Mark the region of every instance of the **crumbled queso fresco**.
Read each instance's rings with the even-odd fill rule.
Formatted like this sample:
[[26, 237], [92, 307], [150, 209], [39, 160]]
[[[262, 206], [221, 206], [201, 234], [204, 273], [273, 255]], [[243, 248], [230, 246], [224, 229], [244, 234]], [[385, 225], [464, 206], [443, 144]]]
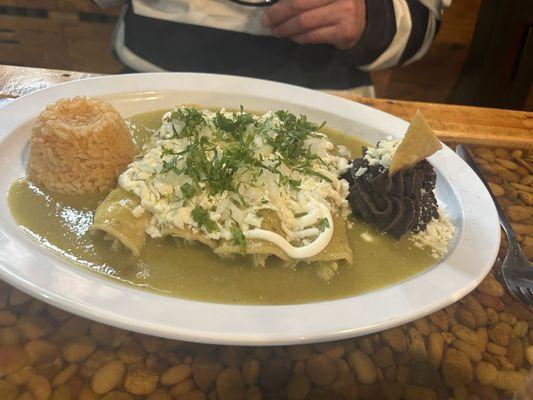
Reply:
[[[390, 167], [392, 160], [397, 148], [401, 142], [401, 140], [382, 140], [374, 147], [368, 147], [364, 158], [368, 163], [368, 165], [381, 165], [386, 169]], [[355, 175], [360, 176], [364, 174], [368, 169], [365, 167], [361, 167], [356, 171]]]
[[450, 241], [454, 238], [455, 228], [449, 219], [444, 209], [439, 208], [439, 218], [431, 220], [427, 225], [425, 230], [412, 235], [410, 239], [416, 247], [423, 248], [425, 247], [430, 249], [432, 256], [437, 259], [442, 258], [447, 252]]
[[[316, 239], [322, 231], [333, 229], [330, 211], [334, 210], [344, 216], [348, 215], [348, 183], [338, 176], [348, 168], [348, 159], [340, 156], [337, 147], [323, 134], [318, 132], [319, 126], [308, 121], [305, 116], [296, 116], [286, 111], [270, 112], [258, 116], [243, 112], [211, 111], [180, 107], [164, 115], [161, 127], [155, 137], [155, 143], [144, 155], [133, 162], [119, 178], [119, 185], [140, 197], [142, 209], [150, 212], [153, 216], [147, 231], [152, 237], [162, 236], [176, 229], [191, 229], [215, 240], [230, 240], [241, 245], [246, 234], [262, 226], [261, 210], [271, 210], [279, 217], [286, 241], [306, 244]], [[136, 210], [139, 215], [144, 211]]]
[[401, 140], [382, 140], [374, 147], [369, 147], [364, 158], [368, 163], [370, 165], [374, 165], [379, 164], [385, 168], [389, 168], [397, 148], [401, 142]]

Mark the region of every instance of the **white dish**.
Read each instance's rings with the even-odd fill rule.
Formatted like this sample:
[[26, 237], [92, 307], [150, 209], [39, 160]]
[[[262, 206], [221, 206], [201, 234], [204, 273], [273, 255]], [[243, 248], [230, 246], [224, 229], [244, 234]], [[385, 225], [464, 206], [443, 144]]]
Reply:
[[262, 80], [220, 75], [176, 73], [157, 73], [94, 78], [58, 85], [20, 98], [0, 109], [0, 189], [4, 195], [0, 207], [0, 278], [35, 297], [71, 312], [104, 323], [148, 334], [196, 342], [248, 345], [276, 345], [335, 340], [375, 332], [414, 320], [456, 301], [475, 288], [491, 268], [499, 249], [500, 233], [496, 210], [484, 186], [469, 167], [447, 147], [430, 158], [438, 173], [437, 198], [445, 207], [456, 228], [455, 242], [445, 259], [423, 273], [397, 284], [362, 295], [338, 300], [297, 305], [267, 306], [225, 305], [186, 300], [157, 294], [117, 283], [93, 273], [72, 266], [31, 239], [18, 227], [10, 214], [5, 195], [11, 182], [25, 175], [25, 149], [33, 122], [44, 107], [60, 98], [81, 95], [101, 97], [111, 102], [124, 117], [185, 103], [209, 106], [238, 108], [241, 104], [252, 110], [285, 109], [298, 113], [306, 113], [312, 121], [327, 121], [328, 126], [373, 142], [386, 136], [401, 137], [407, 128], [407, 123], [395, 117], [360, 104], [311, 90]]

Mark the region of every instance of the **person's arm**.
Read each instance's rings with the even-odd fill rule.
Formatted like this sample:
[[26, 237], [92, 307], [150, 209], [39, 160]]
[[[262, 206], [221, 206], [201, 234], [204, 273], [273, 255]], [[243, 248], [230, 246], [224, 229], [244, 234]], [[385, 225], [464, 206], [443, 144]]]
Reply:
[[271, 28], [275, 35], [288, 38], [302, 44], [317, 44], [324, 43], [333, 45], [340, 49], [352, 52], [355, 65], [362, 69], [370, 70], [387, 68], [397, 65], [411, 62], [421, 57], [427, 50], [436, 33], [443, 8], [449, 5], [451, 0], [281, 0], [266, 11], [262, 23]]
[[450, 5], [451, 0], [366, 0], [367, 8], [367, 28], [356, 46], [352, 49], [356, 63], [361, 69], [370, 70], [383, 69], [410, 63], [419, 59], [426, 53], [438, 30], [443, 9]]

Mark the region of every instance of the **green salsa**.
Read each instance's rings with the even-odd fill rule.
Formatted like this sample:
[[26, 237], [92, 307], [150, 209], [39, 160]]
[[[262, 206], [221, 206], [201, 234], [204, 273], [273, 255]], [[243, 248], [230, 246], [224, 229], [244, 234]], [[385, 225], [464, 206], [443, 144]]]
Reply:
[[[74, 266], [95, 272], [102, 276], [144, 289], [183, 298], [220, 303], [259, 304], [291, 304], [330, 300], [357, 295], [391, 285], [423, 271], [436, 262], [428, 251], [414, 247], [406, 235], [399, 241], [378, 232], [368, 225], [356, 220], [347, 231], [354, 258], [353, 266], [340, 266], [336, 274], [328, 281], [319, 278], [318, 269], [320, 265], [299, 263], [296, 268], [287, 268], [275, 262], [265, 268], [251, 266], [243, 257], [221, 258], [202, 244], [184, 244], [167, 237], [162, 239], [148, 239], [138, 258], [125, 249], [112, 249], [109, 241], [88, 231], [96, 207], [106, 194], [66, 196], [48, 192], [34, 185], [26, 177], [13, 183], [8, 194], [8, 201], [13, 216], [20, 226], [42, 245], [61, 255]], [[160, 126], [163, 110], [134, 116], [127, 120], [139, 148], [150, 139], [151, 134]], [[343, 145], [350, 149], [353, 155], [359, 155], [363, 142], [353, 137], [328, 129], [322, 129], [334, 143]]]

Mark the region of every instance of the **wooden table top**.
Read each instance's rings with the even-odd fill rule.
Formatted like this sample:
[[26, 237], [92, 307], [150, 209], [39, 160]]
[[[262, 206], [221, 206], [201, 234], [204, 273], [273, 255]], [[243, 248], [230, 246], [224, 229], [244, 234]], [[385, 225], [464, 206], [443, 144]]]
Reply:
[[[354, 96], [348, 91], [336, 91], [332, 93], [390, 113], [406, 120], [410, 120], [417, 109], [421, 110], [439, 137], [445, 142], [451, 144], [458, 143], [490, 145], [509, 148], [518, 147], [524, 149], [533, 149], [533, 112], [528, 112], [428, 103], [381, 99], [365, 98]], [[0, 106], [15, 98], [52, 85], [73, 80], [97, 76], [89, 73], [33, 68], [0, 65]]]
[[[526, 399], [533, 391], [533, 312], [523, 308], [506, 293], [491, 272], [472, 293], [445, 308], [410, 323], [370, 335], [333, 342], [297, 346], [251, 347], [203, 345], [152, 337], [111, 327], [73, 315], [37, 300], [0, 281], [0, 400], [146, 400], [305, 399], [362, 399], [463, 400], [510, 398]], [[487, 176], [500, 204], [511, 218], [527, 257], [533, 259], [533, 113], [354, 97], [348, 92], [334, 92], [339, 95], [385, 111], [408, 120], [420, 108], [442, 140], [451, 144], [459, 142], [497, 146], [493, 148], [472, 147], [476, 161]], [[0, 107], [17, 97], [54, 84], [97, 75], [85, 73], [5, 66], [0, 66]]]

